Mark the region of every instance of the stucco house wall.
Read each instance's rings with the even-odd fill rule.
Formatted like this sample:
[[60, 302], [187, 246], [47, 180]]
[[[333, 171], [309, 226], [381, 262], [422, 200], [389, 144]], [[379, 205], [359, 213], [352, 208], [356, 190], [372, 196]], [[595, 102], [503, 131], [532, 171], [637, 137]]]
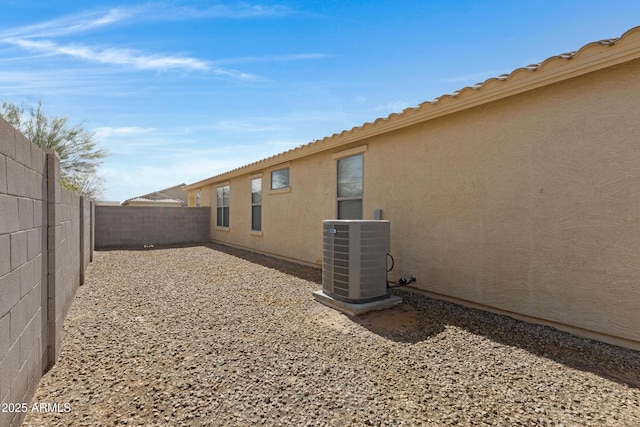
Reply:
[[[391, 221], [391, 252], [395, 259], [394, 274], [417, 277], [416, 288], [430, 295], [564, 329], [577, 334], [640, 350], [640, 220], [640, 119], [640, 28], [628, 31], [620, 40], [588, 45], [570, 57], [553, 58], [534, 69], [519, 69], [504, 79], [494, 79], [414, 111], [408, 111], [185, 187], [191, 194], [200, 190], [202, 204], [212, 206], [211, 239], [318, 266], [322, 255], [321, 220], [336, 218], [336, 161], [341, 157], [362, 152], [364, 159], [363, 219], [374, 219], [374, 210], [382, 209], [382, 219]], [[251, 178], [263, 174], [262, 233], [251, 232]], [[216, 228], [216, 187], [228, 184], [230, 188], [230, 227]], [[269, 192], [271, 170], [290, 167], [290, 189]], [[606, 62], [618, 54], [616, 62]]]
[[[202, 193], [202, 203], [212, 203], [211, 226], [212, 240], [247, 248], [303, 263], [318, 266], [321, 262], [321, 246], [316, 241], [321, 232], [322, 220], [336, 216], [331, 194], [335, 194], [335, 179], [324, 169], [331, 166], [331, 162], [324, 162], [325, 153], [319, 155], [279, 164], [256, 174], [249, 174], [203, 188]], [[262, 232], [251, 231], [251, 178], [262, 176]], [[216, 226], [216, 187], [226, 184], [230, 184], [230, 226], [226, 228]], [[291, 187], [284, 190], [271, 190], [271, 171], [289, 166]]]

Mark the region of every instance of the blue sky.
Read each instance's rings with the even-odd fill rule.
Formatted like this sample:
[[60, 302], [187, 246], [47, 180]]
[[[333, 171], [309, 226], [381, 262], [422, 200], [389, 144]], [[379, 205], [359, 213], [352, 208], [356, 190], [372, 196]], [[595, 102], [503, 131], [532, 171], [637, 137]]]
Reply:
[[618, 36], [640, 23], [640, 2], [634, 1], [418, 1], [170, 1], [124, 2], [80, 0], [50, 1], [0, 0], [0, 99], [17, 103], [42, 101], [45, 113], [65, 116], [94, 132], [101, 145], [111, 153], [99, 171], [105, 180], [104, 199], [119, 201], [178, 184], [194, 182], [403, 110], [461, 88], [565, 52], [576, 50], [589, 42]]

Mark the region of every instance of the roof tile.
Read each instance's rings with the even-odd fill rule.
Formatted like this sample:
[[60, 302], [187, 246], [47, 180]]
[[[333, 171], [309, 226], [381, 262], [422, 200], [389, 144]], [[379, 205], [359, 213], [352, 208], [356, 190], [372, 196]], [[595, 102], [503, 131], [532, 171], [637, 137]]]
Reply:
[[289, 150], [226, 172], [185, 186], [188, 187], [199, 185], [208, 181], [213, 181], [219, 178], [223, 179], [254, 167], [261, 164], [270, 164], [281, 157], [285, 157], [297, 150], [310, 149], [322, 144], [327, 144], [329, 142], [389, 121], [422, 111], [425, 107], [438, 105], [445, 100], [458, 97], [467, 90], [471, 90], [480, 91], [487, 87], [491, 82], [496, 82], [505, 83], [513, 78], [521, 72], [535, 72], [543, 68], [548, 64], [557, 61], [564, 61], [572, 59], [591, 47], [599, 45], [602, 46], [612, 46], [622, 40], [631, 33], [640, 32], [640, 26], [631, 29], [626, 32], [620, 37], [600, 40], [595, 42], [588, 43], [578, 50], [558, 55], [552, 56], [541, 62], [516, 69], [509, 73], [490, 78], [480, 83], [470, 86], [465, 87], [450, 94], [445, 94], [430, 101], [424, 102], [415, 107], [405, 109], [400, 113], [393, 113], [386, 117], [376, 119], [372, 122], [367, 122], [360, 126], [356, 126], [348, 130], [344, 130], [338, 133], [301, 145]]

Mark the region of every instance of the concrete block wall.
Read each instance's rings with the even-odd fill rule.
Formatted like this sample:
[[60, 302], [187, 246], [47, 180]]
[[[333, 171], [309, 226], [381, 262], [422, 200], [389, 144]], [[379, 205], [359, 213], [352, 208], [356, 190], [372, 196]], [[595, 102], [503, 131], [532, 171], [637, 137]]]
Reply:
[[48, 258], [48, 337], [49, 341], [48, 364], [53, 364], [58, 356], [60, 348], [62, 325], [80, 283], [80, 273], [83, 237], [80, 236], [80, 230], [83, 198], [64, 189], [60, 184], [60, 166], [58, 157], [51, 153], [47, 153], [48, 177], [48, 211], [49, 215]]
[[210, 212], [210, 207], [194, 208], [166, 207], [110, 206], [99, 206], [95, 207], [95, 248], [142, 247], [146, 245], [159, 245], [197, 243], [209, 242]]
[[[60, 188], [59, 158], [52, 152], [47, 153], [29, 141], [6, 122], [0, 118], [0, 404], [29, 403], [43, 373], [53, 364], [58, 353], [62, 323], [80, 282], [80, 269], [85, 269], [91, 254], [92, 246], [80, 248], [81, 234], [80, 221], [92, 223], [91, 218], [86, 219], [86, 208], [80, 211], [80, 204], [86, 202], [80, 197]], [[24, 418], [25, 413], [0, 411], [0, 426], [19, 426]], [[89, 217], [92, 203], [86, 203], [89, 207]], [[88, 260], [81, 265], [80, 259]]]
[[80, 230], [79, 230], [81, 238], [80, 241], [80, 262], [81, 264], [79, 269], [80, 275], [80, 283], [84, 283], [86, 269], [92, 260], [93, 236], [93, 203], [87, 201], [84, 197], [80, 197], [80, 210], [82, 221], [79, 222]]
[[[47, 255], [42, 246], [47, 242], [47, 217], [46, 194], [43, 190], [46, 174], [46, 157], [44, 152], [30, 142], [5, 122], [0, 122], [0, 403], [29, 401], [38, 383], [43, 370], [42, 359], [42, 331], [46, 313], [41, 307], [42, 293], [47, 279], [43, 280]], [[0, 425], [10, 425], [17, 414], [0, 412]]]

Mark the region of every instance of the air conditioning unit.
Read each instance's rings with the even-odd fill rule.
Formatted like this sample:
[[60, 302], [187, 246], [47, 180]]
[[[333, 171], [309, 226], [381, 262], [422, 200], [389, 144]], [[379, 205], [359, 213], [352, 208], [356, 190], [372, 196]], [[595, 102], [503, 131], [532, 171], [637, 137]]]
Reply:
[[386, 277], [387, 269], [387, 257], [390, 247], [390, 221], [374, 220], [324, 220], [323, 225], [323, 247], [322, 280], [324, 293], [335, 299], [350, 303], [365, 303], [382, 299], [388, 298]]

